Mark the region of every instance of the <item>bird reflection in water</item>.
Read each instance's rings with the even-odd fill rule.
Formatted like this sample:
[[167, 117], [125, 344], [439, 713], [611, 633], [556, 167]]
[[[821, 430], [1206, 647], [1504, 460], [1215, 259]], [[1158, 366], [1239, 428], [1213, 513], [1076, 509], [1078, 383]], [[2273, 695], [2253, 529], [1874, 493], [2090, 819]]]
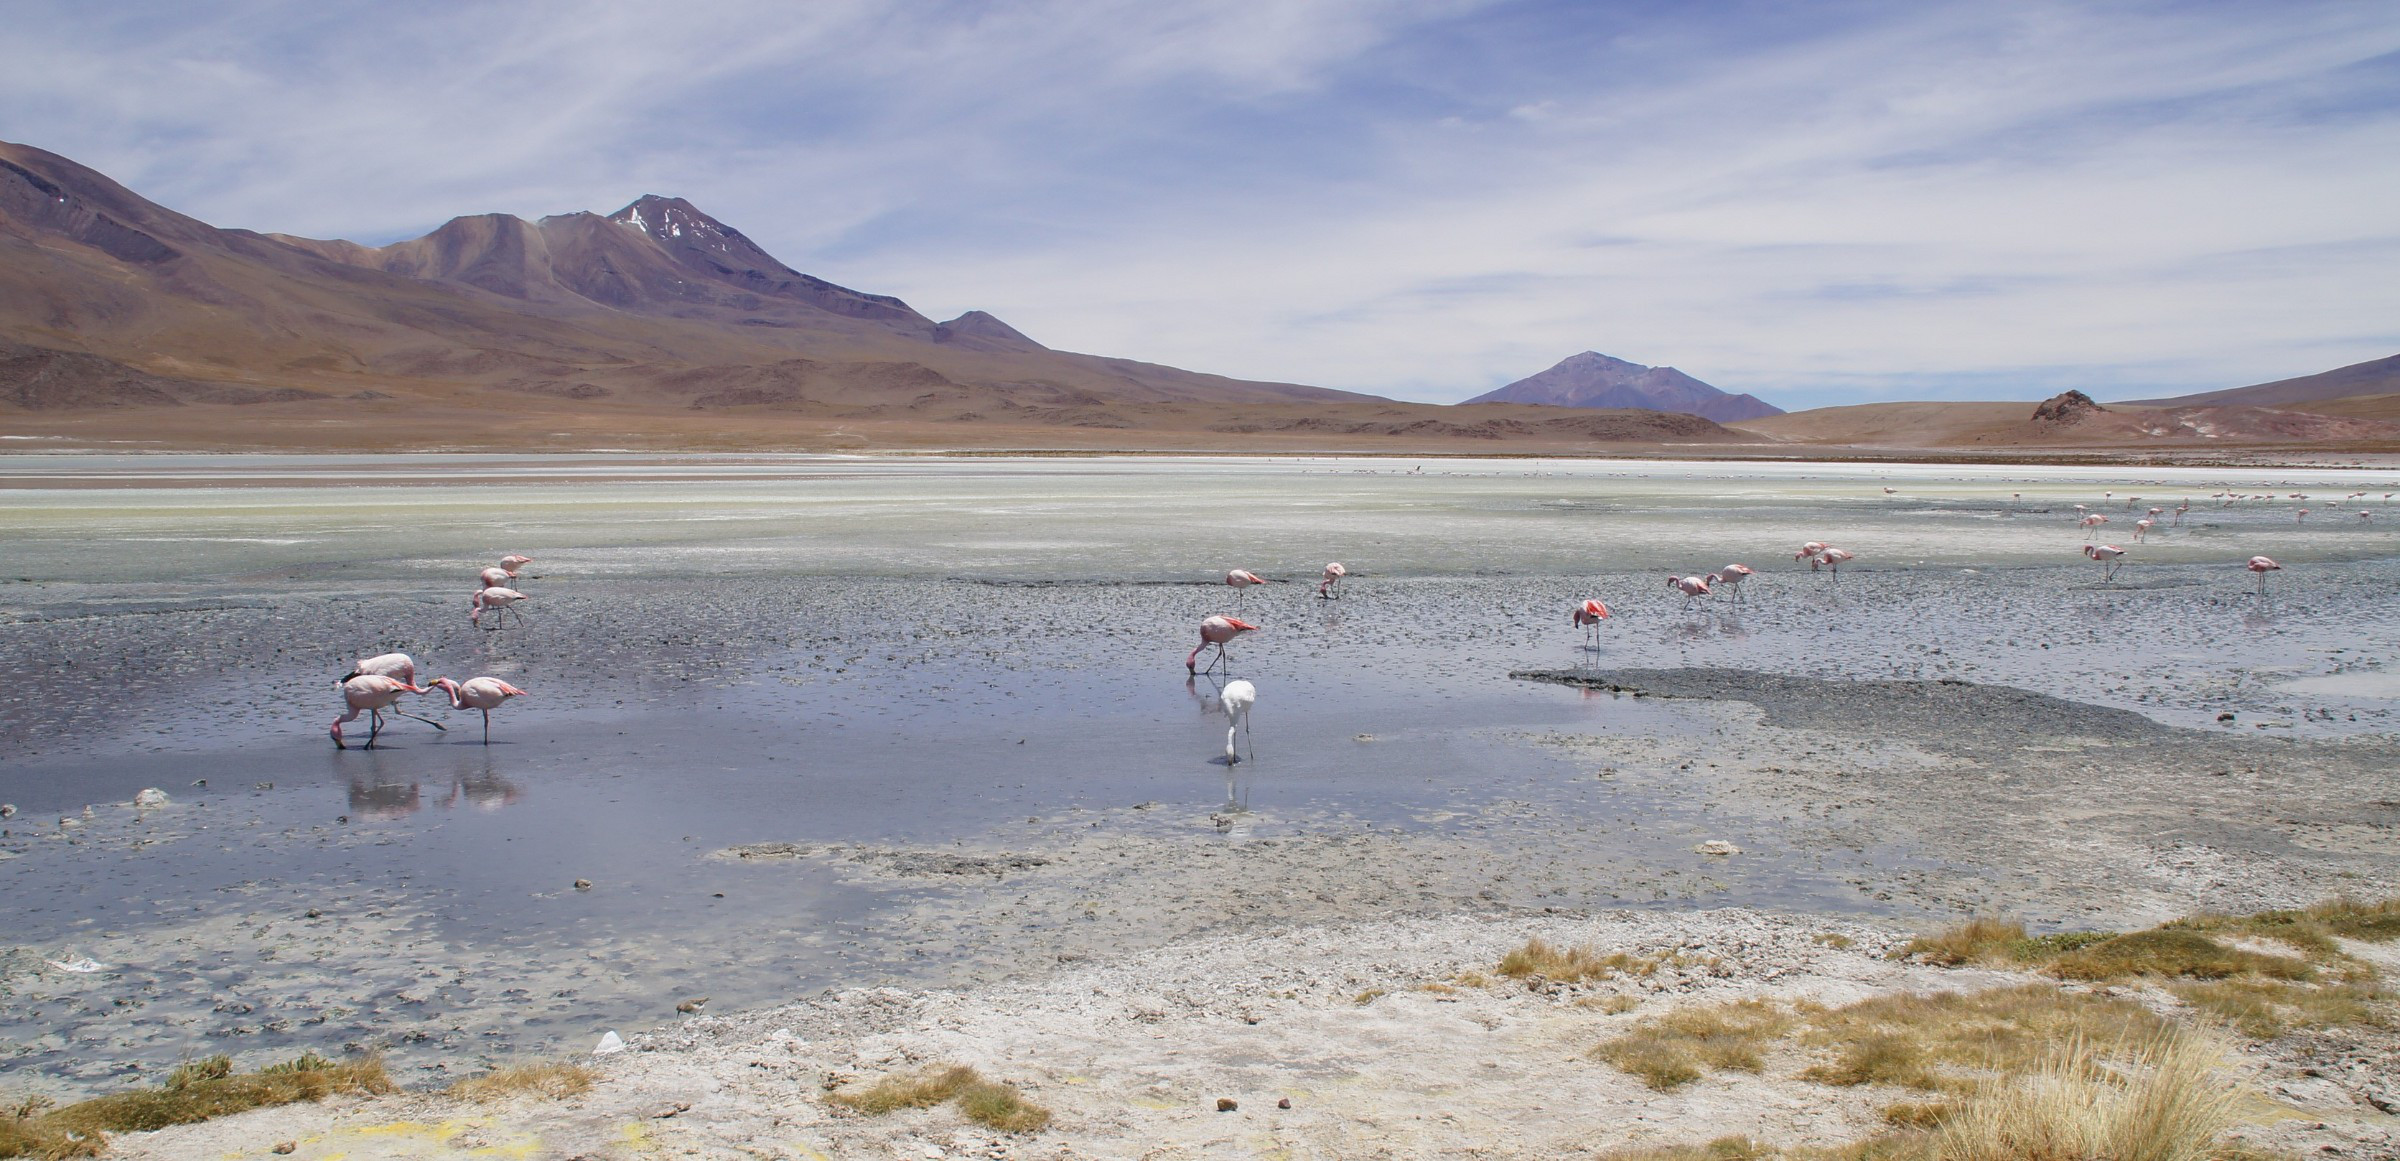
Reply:
[[[410, 773], [386, 773], [372, 766], [364, 772], [350, 771], [348, 795], [350, 817], [359, 820], [396, 820], [423, 810], [427, 801], [420, 782]], [[463, 806], [485, 811], [496, 811], [520, 802], [524, 793], [517, 784], [496, 772], [488, 762], [452, 773], [449, 789], [438, 804], [448, 810]]]

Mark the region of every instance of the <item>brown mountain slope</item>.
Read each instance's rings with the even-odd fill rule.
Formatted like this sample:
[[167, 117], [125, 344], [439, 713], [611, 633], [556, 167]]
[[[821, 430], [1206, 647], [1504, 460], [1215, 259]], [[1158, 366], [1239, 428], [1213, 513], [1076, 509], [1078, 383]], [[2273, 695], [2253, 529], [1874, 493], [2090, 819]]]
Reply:
[[[937, 325], [896, 299], [852, 290], [785, 268], [739, 234], [678, 199], [647, 197], [610, 216], [571, 213], [531, 223], [498, 214], [456, 219], [425, 237], [381, 248], [219, 229], [146, 201], [93, 170], [35, 148], [0, 143], [0, 341], [114, 360], [143, 375], [341, 396], [367, 391], [471, 407], [493, 393], [523, 404], [607, 397], [681, 409], [704, 399], [906, 408], [930, 391], [953, 402], [1004, 406], [1208, 400], [1231, 404], [1287, 400], [1382, 402], [1371, 397], [1292, 384], [1243, 381], [1148, 364], [1049, 350], [980, 311]], [[89, 400], [55, 382], [41, 393], [47, 408], [127, 404], [124, 390], [94, 388]]]
[[2079, 392], [2068, 392], [2041, 404], [1970, 402], [1946, 403], [1924, 402], [1871, 404], [1817, 409], [1737, 423], [1733, 429], [1793, 442], [1873, 448], [2058, 448], [2062, 449], [2308, 443], [2387, 443], [2400, 439], [2400, 425], [2364, 417], [2347, 417], [2253, 407], [2147, 407], [2098, 405]]
[[2385, 358], [2351, 365], [2315, 374], [2248, 386], [2165, 399], [2137, 401], [2137, 405], [2162, 406], [2228, 405], [2321, 411], [2317, 404], [2351, 397], [2400, 393], [2400, 354]]

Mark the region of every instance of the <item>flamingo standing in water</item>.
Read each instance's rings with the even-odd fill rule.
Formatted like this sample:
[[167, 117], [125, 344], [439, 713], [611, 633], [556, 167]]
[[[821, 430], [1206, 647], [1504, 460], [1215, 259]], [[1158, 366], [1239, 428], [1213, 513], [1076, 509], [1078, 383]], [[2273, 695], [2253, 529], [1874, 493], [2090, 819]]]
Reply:
[[2153, 519], [2145, 518], [2136, 521], [2135, 528], [2135, 539], [2138, 543], [2143, 542], [2147, 532], [2153, 528], [2157, 522]]
[[1250, 571], [1239, 569], [1228, 570], [1225, 576], [1225, 584], [1234, 588], [1238, 597], [1246, 597], [1246, 589], [1252, 586], [1269, 583], [1267, 580]]
[[1679, 590], [1684, 596], [1685, 602], [1684, 608], [1689, 609], [1692, 598], [1708, 595], [1710, 588], [1708, 580], [1698, 576], [1677, 577], [1671, 574], [1666, 577], [1667, 586]]
[[2082, 551], [2090, 559], [2105, 564], [2104, 583], [2113, 582], [2113, 575], [2126, 551], [2120, 547], [2112, 545], [2086, 545]]
[[489, 712], [513, 697], [526, 695], [527, 691], [494, 677], [485, 676], [472, 678], [463, 683], [447, 678], [436, 679], [432, 685], [447, 694], [454, 709], [474, 708], [481, 712], [483, 720], [483, 743], [489, 745]]
[[2082, 517], [2078, 523], [2087, 531], [2087, 539], [2095, 539], [2097, 534], [2096, 530], [2099, 526], [2109, 522], [2109, 517], [2103, 514], [2091, 513]]
[[523, 566], [532, 562], [535, 558], [519, 554], [510, 554], [500, 559], [499, 566], [506, 571], [509, 577], [514, 579]]
[[1333, 588], [1348, 574], [1344, 565], [1338, 562], [1327, 563], [1323, 571], [1323, 578], [1319, 587], [1319, 597], [1325, 599], [1334, 599]]
[[2174, 509], [2173, 524], [2180, 527], [2185, 515], [2191, 508], [2187, 498]]
[[1827, 545], [1811, 562], [1813, 572], [1821, 564], [1832, 572], [1837, 583], [1840, 565], [1855, 558], [1855, 554], [1847, 550]]
[[2268, 572], [2281, 570], [2282, 566], [2270, 557], [2259, 555], [2249, 559], [2245, 567], [2258, 576], [2258, 594], [2263, 597], [2266, 592], [2265, 576]]
[[1237, 731], [1247, 730], [1250, 711], [1258, 696], [1253, 684], [1246, 680], [1235, 680], [1225, 686], [1220, 696], [1229, 721], [1226, 746], [1228, 765], [1238, 763], [1239, 759], [1235, 743]]
[[1812, 561], [1812, 572], [1814, 568], [1814, 559], [1827, 547], [1824, 543], [1812, 541], [1803, 544], [1793, 558], [1795, 560], [1807, 559]]
[[2306, 517], [2310, 514], [2310, 509], [2304, 507], [2298, 509], [2296, 515], [2296, 522], [2304, 522]]
[[366, 744], [371, 749], [381, 728], [383, 710], [390, 709], [396, 715], [423, 721], [440, 729], [440, 724], [394, 708], [401, 695], [408, 693], [421, 694], [432, 691], [428, 688], [379, 675], [364, 674], [347, 679], [341, 686], [348, 711], [331, 724], [330, 735], [338, 749], [346, 749], [342, 727], [364, 712], [370, 714], [370, 736]]
[[1187, 657], [1187, 671], [1197, 672], [1196, 659], [1200, 651], [1214, 645], [1217, 649], [1215, 662], [1230, 662], [1225, 645], [1244, 632], [1256, 631], [1259, 627], [1232, 617], [1219, 615], [1206, 618], [1199, 628], [1200, 643]]
[[484, 588], [507, 587], [514, 578], [514, 574], [501, 567], [488, 567], [481, 570], [478, 577]]
[[417, 665], [408, 654], [395, 652], [361, 659], [357, 661], [352, 670], [337, 680], [337, 684], [345, 683], [354, 678], [363, 675], [371, 675], [392, 678], [406, 684], [414, 685]]
[[505, 625], [506, 618], [513, 615], [522, 623], [522, 615], [511, 607], [517, 602], [527, 599], [527, 595], [512, 588], [495, 586], [484, 588], [475, 594], [471, 601], [470, 623], [480, 628], [480, 616], [488, 609], [494, 612], [496, 621], [495, 630]]
[[1574, 624], [1586, 630], [1587, 645], [1597, 648], [1597, 625], [1611, 615], [1607, 606], [1598, 599], [1588, 599], [1575, 609], [1572, 619]]
[[1738, 563], [1729, 563], [1720, 570], [1703, 578], [1712, 588], [1720, 586], [1726, 589], [1729, 596], [1738, 602], [1742, 599], [1741, 583], [1753, 574], [1753, 570], [1746, 566]]

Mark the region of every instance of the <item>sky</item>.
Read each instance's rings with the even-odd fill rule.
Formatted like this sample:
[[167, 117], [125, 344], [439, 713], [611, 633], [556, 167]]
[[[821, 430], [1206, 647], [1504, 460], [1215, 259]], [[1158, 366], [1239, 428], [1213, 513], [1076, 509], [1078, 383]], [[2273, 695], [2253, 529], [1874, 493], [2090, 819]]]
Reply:
[[908, 302], [935, 319], [983, 308], [1051, 347], [1442, 403], [1482, 393], [1587, 349], [1684, 372], [1789, 409], [1893, 399], [2036, 399], [2071, 387], [2118, 400], [2236, 386], [2400, 354], [2400, 4], [2371, 0], [2187, 3], [1348, 0], [684, 1], [675, 4], [13, 1], [0, 24], [0, 135], [90, 164], [153, 200], [218, 225], [381, 243], [421, 234], [457, 214], [613, 211], [645, 192], [685, 197], [801, 271]]

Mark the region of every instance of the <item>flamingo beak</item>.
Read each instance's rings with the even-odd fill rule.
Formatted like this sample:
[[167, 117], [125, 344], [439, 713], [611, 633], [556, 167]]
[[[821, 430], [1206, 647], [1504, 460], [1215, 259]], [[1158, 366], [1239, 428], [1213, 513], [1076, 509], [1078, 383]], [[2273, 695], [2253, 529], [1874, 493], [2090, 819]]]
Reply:
[[1258, 630], [1260, 627], [1234, 618], [1228, 618], [1228, 623], [1239, 630], [1252, 631]]

